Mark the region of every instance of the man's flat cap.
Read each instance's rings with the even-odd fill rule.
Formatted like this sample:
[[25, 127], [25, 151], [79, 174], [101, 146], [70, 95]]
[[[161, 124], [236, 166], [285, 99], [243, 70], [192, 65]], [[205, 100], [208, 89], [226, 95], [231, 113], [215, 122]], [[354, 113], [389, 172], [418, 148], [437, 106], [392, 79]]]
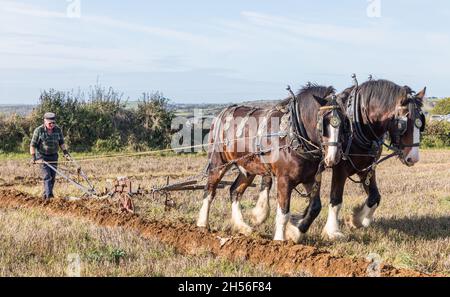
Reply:
[[44, 119], [51, 120], [55, 120], [56, 116], [55, 114], [51, 112], [48, 112], [44, 114]]

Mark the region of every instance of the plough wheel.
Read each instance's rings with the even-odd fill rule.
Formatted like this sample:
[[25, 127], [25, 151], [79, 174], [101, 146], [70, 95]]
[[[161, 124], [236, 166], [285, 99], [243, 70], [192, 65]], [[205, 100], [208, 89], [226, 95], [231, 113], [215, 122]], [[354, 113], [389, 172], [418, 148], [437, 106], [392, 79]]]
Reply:
[[120, 195], [119, 198], [119, 210], [121, 211], [125, 211], [130, 213], [134, 213], [135, 210], [134, 205], [134, 204], [130, 195], [123, 193], [125, 194]]

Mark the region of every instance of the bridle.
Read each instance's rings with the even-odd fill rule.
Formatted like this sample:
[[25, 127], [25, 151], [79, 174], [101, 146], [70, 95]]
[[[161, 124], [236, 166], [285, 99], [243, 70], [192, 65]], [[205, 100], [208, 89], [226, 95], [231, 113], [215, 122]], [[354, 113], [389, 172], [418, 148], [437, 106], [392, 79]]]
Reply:
[[[329, 122], [332, 127], [337, 128], [343, 123], [343, 116], [342, 112], [338, 112], [341, 110], [341, 106], [337, 103], [335, 94], [333, 95], [329, 105], [324, 106], [320, 107], [317, 116], [317, 130], [320, 136], [321, 142], [321, 147], [329, 146], [333, 146], [338, 147], [342, 146], [342, 142], [339, 141], [335, 142], [323, 142], [322, 140], [325, 135], [325, 131], [324, 122], [327, 116], [331, 114], [331, 117], [329, 118]], [[342, 140], [341, 139], [343, 134], [344, 129], [340, 129], [338, 139]], [[326, 112], [322, 114], [321, 111], [325, 110]]]
[[[408, 95], [407, 106], [401, 106], [397, 107], [395, 115], [388, 126], [392, 127], [391, 144], [386, 144], [384, 140], [386, 133], [380, 136], [376, 134], [371, 125], [368, 116], [363, 107], [358, 92], [359, 87], [355, 75], [352, 75], [355, 85], [350, 93], [346, 113], [349, 124], [349, 135], [347, 138], [347, 145], [342, 158], [349, 161], [349, 162], [356, 172], [361, 173], [367, 172], [366, 179], [357, 182], [350, 177], [348, 178], [354, 182], [359, 183], [363, 183], [368, 186], [371, 178], [374, 173], [376, 166], [382, 162], [392, 157], [397, 156], [404, 158], [402, 149], [406, 147], [418, 147], [420, 143], [414, 143], [411, 145], [406, 145], [401, 142], [401, 137], [406, 133], [408, 126], [408, 117], [412, 119], [414, 124], [422, 133], [424, 129], [425, 118], [418, 105], [417, 99], [411, 90]], [[351, 157], [356, 156], [369, 157], [373, 158], [373, 162], [368, 166], [364, 168], [357, 168]], [[353, 143], [359, 147], [370, 152], [367, 154], [351, 154], [350, 149]], [[380, 159], [382, 145], [393, 151], [392, 153]], [[400, 115], [399, 111], [408, 109], [407, 115]], [[367, 137], [363, 127], [372, 135]], [[364, 127], [361, 121], [365, 122]]]
[[[336, 128], [343, 123], [343, 114], [338, 111], [341, 110], [341, 106], [337, 102], [334, 94], [329, 104], [318, 109], [316, 130], [320, 136], [319, 147], [312, 147], [311, 144], [312, 143], [307, 134], [300, 113], [297, 112], [298, 103], [295, 95], [288, 85], [287, 89], [291, 96], [289, 107], [291, 122], [294, 132], [294, 142], [297, 142], [302, 149], [300, 154], [307, 159], [322, 159], [325, 152], [324, 147], [327, 146], [341, 146], [342, 142], [322, 142], [324, 134], [325, 136], [324, 121], [329, 114], [332, 114], [329, 120], [331, 125]], [[342, 139], [342, 132], [342, 128], [338, 139]], [[326, 112], [322, 114], [322, 110], [326, 110]]]
[[[410, 145], [402, 143], [401, 138], [407, 132], [408, 126], [408, 119], [410, 119], [415, 126], [422, 132], [424, 131], [425, 127], [425, 117], [421, 109], [418, 105], [417, 99], [410, 93], [406, 102], [406, 105], [398, 106], [396, 109], [395, 115], [392, 121], [393, 126], [391, 138], [391, 146], [399, 150], [409, 147], [416, 147], [421, 146], [419, 142], [411, 144]], [[408, 110], [406, 114], [402, 114], [400, 113], [405, 110]]]

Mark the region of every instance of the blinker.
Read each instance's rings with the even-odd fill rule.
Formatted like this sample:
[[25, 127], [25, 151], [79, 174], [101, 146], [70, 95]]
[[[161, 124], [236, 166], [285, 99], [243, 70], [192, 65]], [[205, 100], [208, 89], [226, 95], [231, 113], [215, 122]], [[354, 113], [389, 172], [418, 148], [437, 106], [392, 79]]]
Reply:
[[330, 122], [331, 126], [334, 126], [332, 127], [337, 128], [340, 124], [341, 121], [340, 120], [337, 116], [333, 116], [330, 118]]
[[421, 128], [423, 124], [421, 120], [422, 119], [416, 118], [415, 121], [415, 126], [420, 129]]

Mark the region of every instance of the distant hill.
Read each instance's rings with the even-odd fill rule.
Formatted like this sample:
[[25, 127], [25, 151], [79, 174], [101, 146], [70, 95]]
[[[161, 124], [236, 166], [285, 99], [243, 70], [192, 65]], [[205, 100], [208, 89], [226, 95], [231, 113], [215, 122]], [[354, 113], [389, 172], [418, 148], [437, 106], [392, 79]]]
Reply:
[[6, 105], [0, 104], [0, 114], [7, 114], [7, 115], [16, 113], [17, 114], [22, 115], [26, 115], [32, 112], [33, 108], [37, 105]]
[[[227, 102], [229, 103], [169, 103], [169, 108], [173, 110], [177, 116], [193, 117], [194, 110], [202, 110], [203, 115], [205, 116], [218, 114], [222, 109], [235, 103]], [[33, 108], [37, 105], [26, 105], [0, 104], [0, 114], [9, 114], [16, 113], [22, 115], [26, 115], [32, 112]], [[274, 105], [282, 99], [278, 100], [261, 100], [237, 102], [234, 104], [246, 105], [246, 106], [266, 108]], [[429, 112], [440, 99], [435, 97], [427, 98], [427, 99], [424, 105], [424, 111]], [[127, 101], [127, 108], [136, 108], [138, 104], [138, 101]]]

